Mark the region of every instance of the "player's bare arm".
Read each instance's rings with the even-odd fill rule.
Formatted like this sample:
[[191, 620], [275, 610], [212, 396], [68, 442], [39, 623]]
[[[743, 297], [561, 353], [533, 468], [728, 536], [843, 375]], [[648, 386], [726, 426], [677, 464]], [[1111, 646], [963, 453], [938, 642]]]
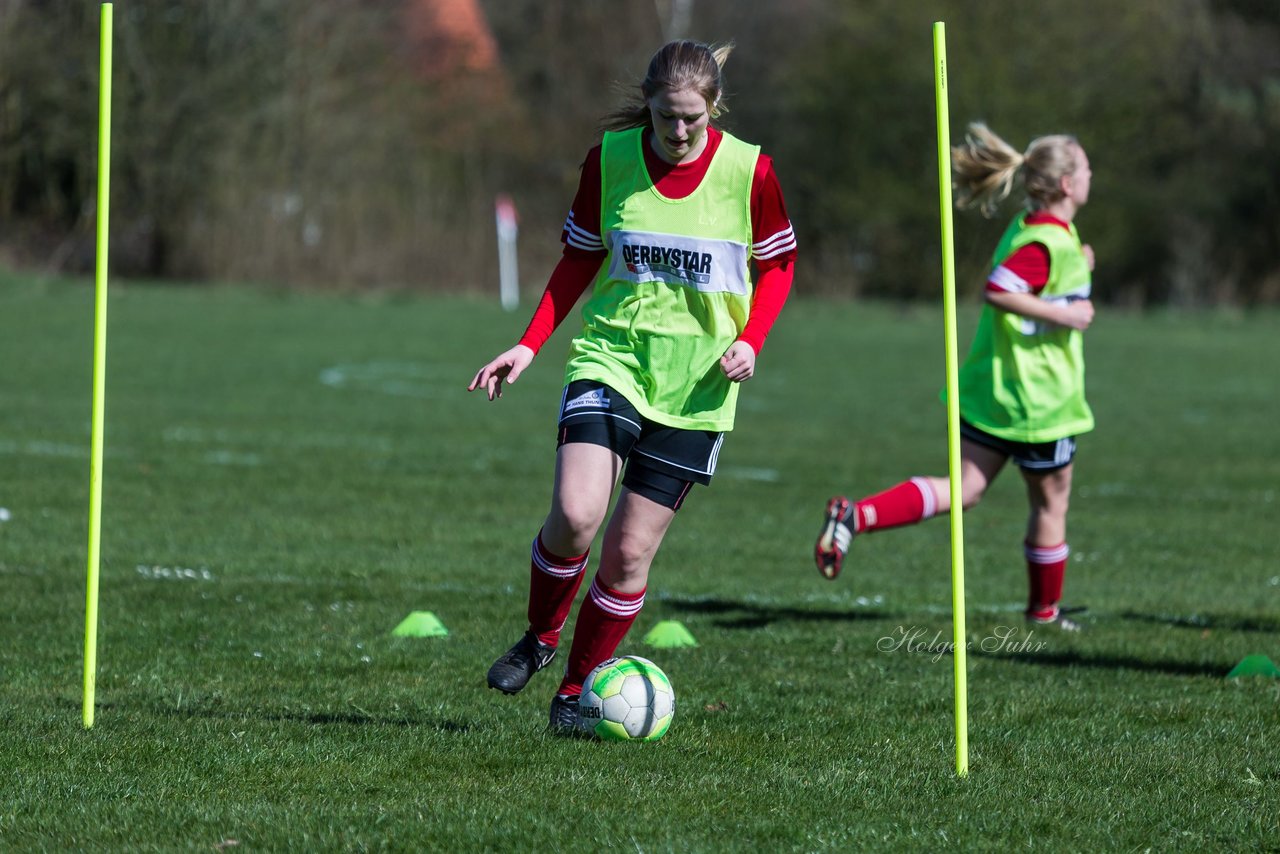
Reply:
[[1094, 308], [1091, 300], [1077, 300], [1065, 303], [1051, 302], [1033, 294], [1004, 292], [989, 290], [985, 293], [985, 300], [997, 309], [1013, 313], [1034, 320], [1085, 331], [1091, 323], [1094, 313]]

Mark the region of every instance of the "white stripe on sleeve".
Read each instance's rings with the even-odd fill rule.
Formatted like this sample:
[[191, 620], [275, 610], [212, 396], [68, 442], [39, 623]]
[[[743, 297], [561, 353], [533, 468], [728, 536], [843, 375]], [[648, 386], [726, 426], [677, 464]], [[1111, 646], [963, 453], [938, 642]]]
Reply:
[[1031, 288], [1027, 281], [1005, 266], [1001, 265], [996, 267], [988, 277], [987, 284], [998, 290], [1013, 293], [1031, 293]]
[[786, 229], [752, 245], [752, 255], [757, 259], [764, 260], [775, 257], [796, 249], [797, 245], [793, 229], [789, 223]]
[[565, 222], [564, 229], [566, 233], [566, 243], [572, 247], [588, 251], [604, 251], [604, 245], [599, 235], [585, 230], [576, 225], [572, 210]]

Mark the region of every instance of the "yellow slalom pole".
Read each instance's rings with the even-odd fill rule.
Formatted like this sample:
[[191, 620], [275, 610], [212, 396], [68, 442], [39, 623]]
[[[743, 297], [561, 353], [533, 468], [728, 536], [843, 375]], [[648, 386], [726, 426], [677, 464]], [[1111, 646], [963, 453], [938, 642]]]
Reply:
[[952, 586], [955, 701], [956, 770], [961, 777], [968, 774], [967, 695], [967, 658], [964, 585], [963, 526], [960, 457], [957, 336], [948, 99], [946, 75], [945, 23], [936, 21], [933, 27], [943, 276], [950, 501], [950, 513], [952, 552]]
[[83, 723], [86, 730], [94, 724], [97, 637], [103, 447], [105, 400], [105, 383], [110, 151], [113, 5], [105, 2], [101, 7], [98, 166], [96, 217], [95, 315], [89, 531], [84, 663]]

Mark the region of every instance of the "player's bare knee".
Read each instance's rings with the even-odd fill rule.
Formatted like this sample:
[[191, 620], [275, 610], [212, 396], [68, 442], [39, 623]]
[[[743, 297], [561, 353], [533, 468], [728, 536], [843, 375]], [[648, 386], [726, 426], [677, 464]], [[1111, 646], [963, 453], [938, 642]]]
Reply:
[[615, 545], [613, 558], [622, 574], [630, 577], [647, 574], [653, 555], [656, 550], [656, 544], [641, 536], [625, 534], [619, 537]]
[[985, 494], [988, 485], [986, 482], [978, 483], [965, 482], [962, 486], [962, 501], [963, 509], [968, 510], [977, 506], [981, 501]]
[[553, 508], [543, 528], [543, 544], [555, 554], [580, 554], [589, 547], [603, 521], [604, 513], [585, 502], [563, 502]]

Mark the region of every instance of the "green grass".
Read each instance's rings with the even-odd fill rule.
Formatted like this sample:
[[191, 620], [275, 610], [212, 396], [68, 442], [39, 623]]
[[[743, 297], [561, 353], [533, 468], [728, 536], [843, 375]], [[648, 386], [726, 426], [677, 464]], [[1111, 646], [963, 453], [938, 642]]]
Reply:
[[[952, 659], [935, 648], [950, 639], [949, 529], [944, 520], [860, 540], [844, 577], [832, 585], [811, 569], [809, 551], [824, 499], [835, 490], [861, 494], [946, 467], [941, 318], [936, 309], [796, 301], [787, 308], [747, 387], [713, 487], [694, 492], [653, 567], [648, 605], [621, 649], [654, 658], [673, 679], [679, 708], [668, 737], [652, 745], [589, 743], [544, 735], [551, 675], [510, 699], [485, 689], [484, 670], [523, 628], [529, 545], [548, 502], [565, 331], [498, 405], [463, 391], [475, 368], [514, 339], [526, 319], [470, 299], [391, 300], [275, 295], [235, 289], [112, 285], [96, 724], [86, 732], [80, 718], [88, 500], [93, 302], [90, 284], [0, 275], [0, 508], [0, 685], [0, 848], [20, 850], [562, 850], [711, 851], [1276, 849], [1280, 811], [1280, 680], [1223, 678], [1246, 653], [1280, 658], [1280, 579], [1275, 530], [1280, 469], [1280, 315], [1132, 315], [1103, 309], [1089, 337], [1090, 390], [1100, 428], [1081, 442], [1071, 523], [1067, 599], [1089, 604], [1088, 632], [1076, 638], [1022, 627], [1024, 493], [1010, 472], [965, 519], [968, 593], [970, 776], [955, 777]], [[661, 619], [680, 620], [700, 642], [695, 649], [651, 650], [639, 638]], [[446, 639], [393, 638], [390, 630], [412, 610], [432, 610], [451, 631]], [[1030, 647], [987, 650], [1005, 625]], [[920, 650], [883, 649], [907, 633]], [[975, 314], [964, 310], [960, 335], [966, 344]]]

